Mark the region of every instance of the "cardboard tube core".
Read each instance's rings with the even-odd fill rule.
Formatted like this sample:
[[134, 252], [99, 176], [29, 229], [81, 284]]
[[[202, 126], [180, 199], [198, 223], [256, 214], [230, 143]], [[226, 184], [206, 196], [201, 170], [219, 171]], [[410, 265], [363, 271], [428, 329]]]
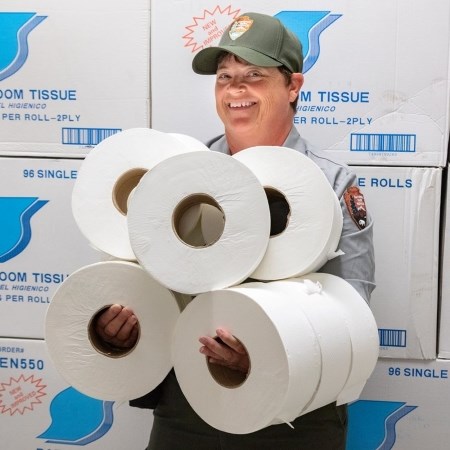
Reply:
[[[198, 193], [187, 196], [179, 202], [173, 213], [172, 220], [172, 226], [177, 237], [185, 244], [194, 248], [202, 248], [211, 246], [221, 238], [225, 224], [225, 215], [222, 209], [215, 199], [208, 195], [203, 193]], [[209, 211], [214, 210], [214, 215], [215, 219], [219, 225], [216, 229], [216, 233], [215, 234], [204, 239], [201, 245], [196, 239], [194, 239], [181, 233], [181, 224], [184, 218], [192, 208], [208, 208]]]
[[99, 353], [108, 357], [113, 358], [120, 358], [125, 356], [131, 353], [137, 345], [140, 337], [140, 333], [139, 322], [137, 323], [138, 329], [138, 337], [134, 345], [128, 348], [124, 348], [116, 347], [103, 340], [98, 334], [96, 330], [96, 324], [100, 315], [107, 309], [112, 305], [106, 305], [96, 312], [91, 319], [88, 324], [88, 337], [90, 342], [95, 350]]
[[271, 205], [270, 211], [271, 215], [271, 225], [270, 238], [275, 237], [281, 235], [286, 229], [288, 227], [291, 214], [291, 210], [290, 205], [285, 196], [282, 192], [272, 187], [263, 186], [265, 191], [269, 205]]
[[112, 199], [113, 203], [116, 208], [122, 215], [126, 216], [128, 211], [128, 202], [131, 195], [133, 191], [136, 187], [143, 176], [147, 173], [148, 169], [138, 168], [134, 168], [127, 171], [120, 176], [116, 181], [114, 185], [112, 195]]

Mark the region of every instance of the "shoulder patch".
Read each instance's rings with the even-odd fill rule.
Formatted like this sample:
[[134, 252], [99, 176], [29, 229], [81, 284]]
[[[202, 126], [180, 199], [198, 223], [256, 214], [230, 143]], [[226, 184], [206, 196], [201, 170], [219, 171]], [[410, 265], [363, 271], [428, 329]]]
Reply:
[[364, 197], [360, 190], [357, 186], [350, 186], [344, 193], [344, 200], [350, 215], [353, 220], [359, 229], [364, 229], [367, 224], [367, 211], [365, 202]]

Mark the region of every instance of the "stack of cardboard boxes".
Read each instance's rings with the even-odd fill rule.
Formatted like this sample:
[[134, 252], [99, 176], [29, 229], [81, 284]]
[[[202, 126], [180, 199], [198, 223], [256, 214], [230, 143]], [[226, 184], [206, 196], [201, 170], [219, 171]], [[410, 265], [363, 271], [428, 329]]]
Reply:
[[129, 3], [118, 1], [65, 1], [45, 0], [38, 2], [19, 0], [0, 5], [0, 212], [0, 423], [2, 448], [21, 450], [34, 448], [49, 450], [77, 448], [81, 445], [94, 449], [146, 448], [151, 425], [151, 413], [122, 404], [97, 400], [76, 391], [62, 379], [49, 358], [44, 339], [45, 314], [54, 292], [70, 273], [85, 265], [103, 260], [105, 256], [91, 247], [76, 226], [71, 209], [72, 189], [84, 156], [102, 139], [125, 128], [149, 126], [149, 94], [150, 0], [139, 0]]

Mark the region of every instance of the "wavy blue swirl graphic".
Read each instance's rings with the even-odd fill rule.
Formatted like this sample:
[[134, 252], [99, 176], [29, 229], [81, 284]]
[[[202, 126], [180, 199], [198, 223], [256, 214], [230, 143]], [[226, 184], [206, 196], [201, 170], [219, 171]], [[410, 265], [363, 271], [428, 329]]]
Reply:
[[396, 442], [396, 426], [397, 422], [418, 407], [410, 406], [403, 402], [373, 401], [360, 400], [351, 404], [348, 409], [349, 417], [349, 425], [346, 450], [391, 450]]
[[0, 197], [0, 263], [5, 262], [15, 257], [25, 249], [31, 240], [32, 232], [30, 223], [32, 216], [46, 204], [49, 200], [40, 200], [36, 197]]
[[282, 11], [275, 15], [282, 23], [295, 33], [302, 43], [304, 60], [303, 67], [303, 74], [311, 69], [317, 61], [320, 54], [320, 36], [322, 32], [343, 15], [339, 14], [330, 14], [330, 11]]
[[98, 400], [87, 396], [79, 392], [70, 386], [55, 396], [50, 405], [50, 413], [52, 422], [48, 429], [36, 438], [44, 439], [48, 443], [68, 444], [73, 445], [83, 446], [93, 442], [99, 439], [109, 431], [113, 422], [113, 406], [114, 402]]
[[19, 70], [25, 62], [28, 56], [28, 36], [31, 31], [44, 20], [48, 16], [37, 16], [36, 13], [17, 13], [1, 12], [0, 17], [0, 81], [11, 76]]

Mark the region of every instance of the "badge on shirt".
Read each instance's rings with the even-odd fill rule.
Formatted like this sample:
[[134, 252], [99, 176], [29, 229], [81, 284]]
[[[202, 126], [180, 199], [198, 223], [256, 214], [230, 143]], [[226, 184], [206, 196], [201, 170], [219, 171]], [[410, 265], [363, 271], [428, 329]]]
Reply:
[[345, 202], [351, 217], [359, 229], [365, 229], [367, 222], [367, 211], [365, 202], [364, 197], [359, 188], [355, 186], [350, 186], [344, 193], [344, 200]]

